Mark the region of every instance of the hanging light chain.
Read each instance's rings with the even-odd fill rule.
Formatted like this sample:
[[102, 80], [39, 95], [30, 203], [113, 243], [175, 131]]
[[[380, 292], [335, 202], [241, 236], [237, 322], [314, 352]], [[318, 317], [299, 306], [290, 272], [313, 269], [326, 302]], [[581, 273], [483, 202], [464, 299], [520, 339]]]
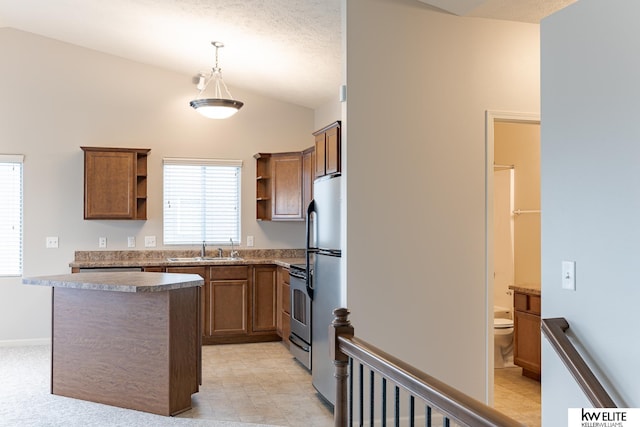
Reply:
[[220, 47], [221, 49], [225, 45], [221, 42], [219, 42], [214, 41], [210, 43], [215, 47], [215, 66], [213, 70], [215, 72], [221, 72], [221, 70], [219, 66], [219, 56], [218, 52]]

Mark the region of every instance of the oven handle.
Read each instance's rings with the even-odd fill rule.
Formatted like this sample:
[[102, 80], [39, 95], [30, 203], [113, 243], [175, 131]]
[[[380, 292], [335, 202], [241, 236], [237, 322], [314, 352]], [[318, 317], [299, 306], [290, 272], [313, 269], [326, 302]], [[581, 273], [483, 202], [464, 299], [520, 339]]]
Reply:
[[290, 343], [294, 344], [297, 347], [306, 352], [310, 352], [310, 346], [296, 336], [292, 334], [290, 334], [289, 339]]

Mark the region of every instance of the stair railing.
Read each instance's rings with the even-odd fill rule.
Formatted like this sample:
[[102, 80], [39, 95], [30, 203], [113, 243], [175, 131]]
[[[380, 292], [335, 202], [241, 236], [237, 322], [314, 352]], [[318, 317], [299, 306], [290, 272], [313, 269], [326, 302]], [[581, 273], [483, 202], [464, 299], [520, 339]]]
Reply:
[[617, 408], [616, 404], [607, 392], [568, 338], [565, 332], [569, 329], [569, 325], [565, 318], [551, 318], [542, 320], [541, 325], [542, 332], [583, 391], [594, 408]]
[[[388, 418], [394, 426], [405, 425], [414, 426], [416, 418], [423, 418], [422, 425], [432, 426], [436, 423], [448, 427], [452, 421], [458, 425], [478, 427], [488, 426], [501, 427], [523, 427], [524, 425], [477, 400], [394, 357], [360, 339], [354, 337], [354, 330], [348, 318], [349, 311], [345, 308], [340, 308], [333, 311], [335, 318], [330, 328], [330, 349], [335, 368], [336, 386], [336, 399], [334, 409], [334, 421], [336, 427], [346, 427], [354, 424], [354, 418], [359, 417], [358, 425], [365, 425], [365, 418], [368, 414], [368, 424], [385, 426]], [[392, 384], [393, 396], [387, 401], [387, 383]], [[400, 402], [401, 390], [407, 404], [401, 408]], [[354, 371], [359, 380], [358, 387], [354, 391]], [[421, 401], [425, 406], [416, 407], [416, 400]], [[364, 402], [365, 395], [369, 397], [369, 402]], [[369, 384], [369, 389], [365, 390], [364, 383]], [[387, 412], [393, 412], [393, 416], [387, 416]], [[363, 370], [366, 365], [369, 375]], [[381, 377], [379, 382], [375, 375]]]

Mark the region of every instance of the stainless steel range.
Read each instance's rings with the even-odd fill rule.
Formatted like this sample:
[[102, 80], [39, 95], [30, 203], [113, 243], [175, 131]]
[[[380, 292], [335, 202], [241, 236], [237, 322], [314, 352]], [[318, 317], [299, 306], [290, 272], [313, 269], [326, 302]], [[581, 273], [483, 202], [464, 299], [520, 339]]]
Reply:
[[291, 316], [291, 320], [290, 351], [298, 361], [308, 369], [311, 369], [311, 300], [308, 295], [307, 290], [307, 265], [290, 265], [290, 282], [291, 304], [290, 312]]

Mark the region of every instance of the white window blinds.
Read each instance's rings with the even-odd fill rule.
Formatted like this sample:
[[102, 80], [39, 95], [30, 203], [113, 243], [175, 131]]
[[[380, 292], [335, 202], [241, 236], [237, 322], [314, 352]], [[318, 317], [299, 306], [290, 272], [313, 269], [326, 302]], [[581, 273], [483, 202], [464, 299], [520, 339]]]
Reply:
[[23, 264], [23, 250], [22, 246], [23, 228], [23, 163], [24, 155], [0, 155], [0, 276], [22, 276]]
[[165, 245], [190, 244], [199, 244], [204, 241], [216, 244], [228, 244], [231, 238], [235, 244], [240, 242], [240, 209], [241, 161], [237, 160], [177, 159], [164, 159], [163, 164], [164, 187], [163, 204], [163, 225], [164, 229], [163, 240]]

